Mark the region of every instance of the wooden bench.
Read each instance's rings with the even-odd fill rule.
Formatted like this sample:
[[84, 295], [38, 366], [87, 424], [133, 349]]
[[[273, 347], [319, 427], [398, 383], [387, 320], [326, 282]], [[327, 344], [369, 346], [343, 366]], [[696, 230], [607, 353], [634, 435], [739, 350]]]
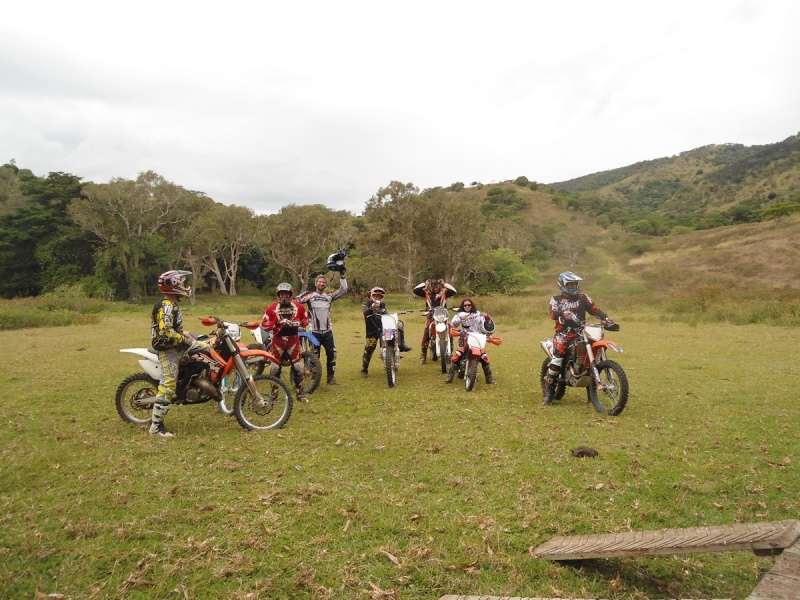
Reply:
[[[751, 551], [760, 556], [781, 554], [770, 571], [763, 576], [747, 600], [800, 600], [800, 520], [781, 521], [717, 526], [628, 532], [605, 534], [555, 537], [539, 546], [533, 551], [536, 556], [547, 560], [564, 561], [604, 558], [693, 553], [700, 552]], [[505, 596], [463, 595], [444, 595], [439, 600], [537, 600], [541, 599]]]

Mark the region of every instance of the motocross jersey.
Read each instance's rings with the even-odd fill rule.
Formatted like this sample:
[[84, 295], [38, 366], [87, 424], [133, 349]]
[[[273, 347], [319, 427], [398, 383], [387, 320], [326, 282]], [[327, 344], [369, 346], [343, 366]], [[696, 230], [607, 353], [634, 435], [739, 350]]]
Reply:
[[486, 319], [487, 315], [479, 311], [471, 312], [461, 311], [451, 321], [450, 326], [454, 328], [457, 327], [461, 327], [461, 332], [475, 332], [479, 331], [479, 325]]
[[565, 312], [571, 312], [577, 319], [581, 321], [585, 320], [586, 313], [603, 319], [607, 319], [607, 314], [602, 311], [586, 293], [580, 293], [578, 297], [568, 296], [563, 294], [550, 298], [550, 316], [556, 323], [555, 332], [559, 333], [569, 328], [562, 322], [561, 318]]
[[164, 298], [155, 304], [152, 311], [151, 342], [153, 349], [160, 351], [179, 348], [185, 344], [187, 340], [183, 332], [182, 324], [183, 322], [181, 310], [176, 302]]
[[365, 320], [366, 336], [368, 338], [380, 338], [382, 331], [381, 315], [386, 312], [385, 302], [381, 301], [378, 309], [373, 309], [373, 300], [369, 300], [363, 304], [363, 311]]
[[442, 287], [438, 293], [434, 293], [430, 288], [428, 281], [419, 284], [413, 289], [413, 293], [418, 296], [424, 298], [426, 302], [426, 306], [429, 310], [438, 307], [446, 306], [449, 298], [456, 295], [457, 291], [453, 286], [448, 283], [442, 283]]
[[[296, 301], [292, 301], [287, 305], [283, 305], [279, 302], [277, 302], [266, 309], [261, 324], [261, 328], [266, 331], [273, 331], [276, 336], [284, 337], [291, 336], [297, 336], [300, 328], [305, 328], [308, 324], [309, 320], [305, 307]], [[299, 322], [299, 326], [280, 325], [279, 322], [284, 319]]]
[[296, 297], [295, 300], [301, 303], [308, 305], [310, 314], [311, 330], [314, 332], [324, 332], [332, 330], [331, 315], [331, 303], [346, 293], [348, 289], [347, 279], [341, 278], [339, 290], [331, 292], [318, 292], [315, 290], [306, 292]]

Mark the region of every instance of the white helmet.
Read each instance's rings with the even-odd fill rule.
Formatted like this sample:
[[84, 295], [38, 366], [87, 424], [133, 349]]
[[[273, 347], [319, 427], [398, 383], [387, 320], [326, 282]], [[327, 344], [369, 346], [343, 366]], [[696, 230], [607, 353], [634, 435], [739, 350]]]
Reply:
[[567, 283], [577, 283], [584, 279], [569, 270], [560, 274], [558, 278], [558, 286], [561, 291], [566, 294], [577, 297], [580, 293], [579, 285], [572, 288], [568, 287]]

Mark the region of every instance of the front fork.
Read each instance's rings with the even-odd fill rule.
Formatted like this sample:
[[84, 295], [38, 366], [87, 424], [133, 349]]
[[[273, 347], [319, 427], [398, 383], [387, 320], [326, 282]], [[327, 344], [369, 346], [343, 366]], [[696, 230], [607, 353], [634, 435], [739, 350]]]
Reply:
[[259, 403], [263, 404], [265, 401], [254, 382], [252, 375], [246, 365], [240, 354], [236, 353], [234, 356], [234, 361], [236, 368], [242, 379], [246, 384], [250, 392]]

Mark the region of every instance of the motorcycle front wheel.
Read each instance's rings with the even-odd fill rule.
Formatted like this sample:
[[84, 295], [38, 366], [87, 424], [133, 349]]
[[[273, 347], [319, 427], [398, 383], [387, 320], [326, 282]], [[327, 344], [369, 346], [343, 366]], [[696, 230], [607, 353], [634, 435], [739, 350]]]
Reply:
[[468, 358], [467, 360], [465, 374], [464, 379], [465, 385], [465, 389], [469, 392], [473, 390], [477, 378], [478, 360], [473, 358]]
[[386, 346], [383, 350], [384, 367], [386, 372], [388, 387], [393, 388], [396, 384], [396, 370], [394, 346]]
[[234, 401], [234, 414], [239, 424], [244, 428], [250, 430], [260, 430], [277, 429], [283, 427], [291, 416], [293, 405], [292, 395], [288, 387], [278, 378], [268, 375], [260, 375], [254, 378], [254, 383], [263, 400], [260, 400], [253, 396], [248, 385], [244, 384], [240, 386]]
[[152, 378], [147, 373], [138, 373], [125, 378], [116, 391], [115, 403], [118, 414], [124, 421], [135, 424], [149, 424], [151, 420], [153, 405], [158, 392], [159, 382]]
[[[549, 368], [550, 359], [548, 358], [543, 361], [540, 373], [540, 382], [543, 395], [546, 387], [545, 381]], [[564, 397], [566, 387], [566, 382], [559, 380], [556, 385], [554, 397], [554, 400], [558, 400]]]
[[590, 384], [587, 390], [588, 397], [597, 412], [614, 416], [619, 415], [624, 409], [628, 400], [629, 386], [626, 374], [619, 364], [611, 360], [606, 360], [596, 364], [602, 385], [602, 389], [598, 390], [594, 379]]
[[450, 357], [447, 351], [447, 340], [443, 338], [439, 337], [438, 339], [439, 351], [439, 356], [441, 364], [441, 369], [442, 373], [447, 373]]

